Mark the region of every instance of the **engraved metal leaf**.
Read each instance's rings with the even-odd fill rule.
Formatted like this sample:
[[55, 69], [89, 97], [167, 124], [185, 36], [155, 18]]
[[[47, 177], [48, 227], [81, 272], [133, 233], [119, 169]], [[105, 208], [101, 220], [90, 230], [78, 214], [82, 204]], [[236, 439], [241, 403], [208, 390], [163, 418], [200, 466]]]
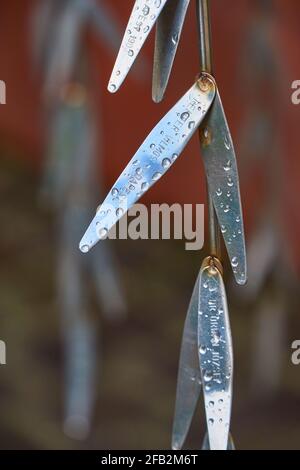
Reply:
[[129, 72], [150, 32], [154, 25], [161, 11], [165, 5], [167, 0], [136, 0], [127, 26], [115, 64], [109, 81], [108, 90], [113, 93], [118, 90]]
[[201, 270], [199, 284], [198, 338], [198, 350], [203, 388], [206, 416], [210, 446], [211, 450], [227, 450], [231, 413], [232, 391], [233, 360], [232, 343], [226, 296], [222, 275], [216, 267], [204, 265]]
[[[132, 207], [145, 192], [169, 170], [189, 141], [204, 118], [212, 103], [215, 95], [215, 85], [212, 79], [207, 75], [203, 75], [162, 119], [151, 132], [136, 153], [120, 176], [96, 214], [80, 243], [80, 249], [85, 253], [101, 239], [105, 237], [108, 232], [127, 210]], [[207, 87], [207, 91], [201, 91], [199, 84], [204, 77]]]
[[227, 251], [236, 281], [240, 284], [245, 284], [247, 279], [246, 253], [242, 210], [239, 185], [239, 179], [235, 153], [232, 140], [218, 90], [217, 89], [214, 101], [203, 127], [201, 139], [202, 147], [202, 151], [208, 184], [209, 193], [213, 201], [214, 207], [223, 236]]
[[180, 356], [177, 386], [175, 412], [173, 424], [172, 439], [172, 446], [173, 450], [180, 450], [183, 446], [186, 439], [200, 394], [201, 390], [201, 380], [197, 347], [198, 341], [197, 335], [198, 313], [199, 281], [198, 277], [193, 291], [186, 318], [184, 328]]

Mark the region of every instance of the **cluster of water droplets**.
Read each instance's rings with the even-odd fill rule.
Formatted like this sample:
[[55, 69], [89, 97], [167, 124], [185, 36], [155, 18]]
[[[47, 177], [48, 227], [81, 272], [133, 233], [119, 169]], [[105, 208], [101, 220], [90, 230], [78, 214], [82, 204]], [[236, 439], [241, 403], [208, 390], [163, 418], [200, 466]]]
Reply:
[[[126, 35], [124, 39], [126, 45], [122, 49], [127, 49], [127, 55], [132, 58], [133, 58], [140, 48], [135, 52], [133, 45], [136, 39], [132, 43], [128, 38], [130, 39], [132, 35], [136, 35], [136, 33], [141, 33], [139, 37], [139, 42], [141, 46], [144, 40], [144, 36], [149, 32], [150, 28], [156, 19], [157, 17], [155, 10], [159, 9], [162, 5], [162, 0], [156, 0], [152, 1], [148, 0], [145, 0], [142, 5], [137, 4], [135, 8], [136, 14], [141, 16], [145, 19], [142, 22], [141, 19], [137, 19], [135, 15], [132, 17], [132, 21], [130, 21], [130, 26], [127, 30]], [[110, 81], [109, 86], [109, 91], [113, 93], [116, 92], [117, 88], [116, 84]], [[121, 74], [121, 70], [117, 69], [115, 72], [116, 77], [119, 77]], [[151, 4], [149, 7], [149, 3]]]

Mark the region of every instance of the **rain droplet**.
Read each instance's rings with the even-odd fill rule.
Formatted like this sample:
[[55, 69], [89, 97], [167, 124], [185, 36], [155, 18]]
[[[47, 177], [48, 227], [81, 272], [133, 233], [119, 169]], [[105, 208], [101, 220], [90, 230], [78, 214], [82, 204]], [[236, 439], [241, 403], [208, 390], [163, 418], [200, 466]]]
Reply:
[[224, 164], [224, 169], [227, 173], [228, 170], [229, 172], [232, 166], [232, 164], [230, 160], [229, 159], [225, 165]]
[[210, 382], [212, 380], [213, 376], [213, 374], [209, 371], [205, 371], [204, 376], [204, 381], [206, 382]]
[[151, 148], [152, 150], [156, 148], [154, 147], [156, 147], [154, 143], [153, 142], [150, 146], [150, 150]]
[[121, 72], [119, 71], [121, 70], [117, 70], [116, 75], [119, 76]]
[[214, 407], [214, 401], [210, 401], [209, 404], [210, 409], [211, 408]]
[[175, 152], [172, 156], [172, 160], [175, 161], [178, 157], [178, 156]]
[[222, 194], [222, 192], [221, 188], [218, 188], [216, 192], [216, 193], [219, 198]]
[[224, 210], [224, 213], [228, 213], [230, 210], [230, 206], [228, 205], [227, 204]]
[[159, 8], [161, 5], [161, 0], [156, 0], [155, 3], [155, 7]]
[[134, 52], [131, 48], [128, 52], [128, 55], [132, 57], [134, 54]]
[[160, 172], [157, 172], [153, 174], [152, 179], [152, 180], [156, 181], [162, 176]]
[[116, 188], [113, 188], [111, 192], [113, 197], [114, 197], [118, 196], [119, 192], [120, 191]]
[[189, 112], [183, 112], [180, 117], [181, 120], [184, 121], [185, 121], [189, 118], [190, 114]]
[[230, 187], [234, 186], [233, 185], [233, 182], [231, 178], [229, 177], [227, 181], [227, 185]]
[[166, 159], [163, 159], [162, 163], [162, 167], [165, 169], [169, 168], [171, 164], [171, 162], [168, 158], [164, 158]]
[[[207, 350], [206, 346], [202, 345], [201, 345], [199, 349], [200, 354], [205, 355], [207, 351]], [[200, 312], [199, 313], [200, 315]]]
[[123, 215], [124, 211], [122, 208], [118, 208], [116, 211], [116, 215], [117, 217], [121, 217]]
[[214, 419], [210, 418], [208, 421], [209, 425], [211, 425], [211, 427], [214, 423]]
[[84, 253], [88, 253], [90, 248], [89, 247], [88, 245], [84, 245], [81, 247], [81, 251]]
[[223, 399], [219, 399], [218, 402], [221, 406], [223, 403]]
[[195, 121], [190, 121], [188, 125], [189, 130], [190, 129], [194, 129], [195, 125]]
[[239, 223], [241, 219], [240, 220], [240, 216], [237, 216], [236, 218], [236, 222]]
[[238, 265], [239, 264], [238, 261], [237, 257], [233, 257], [231, 261], [231, 263], [232, 267], [236, 268]]
[[221, 229], [222, 234], [225, 234], [227, 231], [226, 227], [223, 225], [222, 224]]
[[211, 341], [213, 345], [217, 345], [219, 344], [221, 339], [221, 335], [220, 332], [216, 331], [213, 335], [213, 337]]
[[108, 230], [106, 228], [102, 228], [99, 232], [99, 237], [101, 238], [105, 238], [108, 233]]
[[178, 34], [174, 34], [172, 37], [172, 41], [173, 45], [176, 45], [178, 42]]
[[109, 86], [109, 90], [112, 92], [116, 91], [116, 85], [114, 84], [110, 84]]
[[137, 168], [135, 172], [136, 172], [137, 175], [141, 175], [142, 173], [142, 168], [138, 167], [140, 168]]
[[149, 30], [150, 29], [149, 26], [145, 26], [143, 30], [144, 33], [147, 33]]
[[226, 138], [225, 137], [224, 144], [226, 149], [229, 150], [230, 150], [231, 146], [231, 145], [228, 139]]
[[142, 191], [146, 191], [149, 187], [149, 184], [147, 182], [143, 182], [145, 183], [142, 183], [141, 187]]
[[143, 14], [146, 16], [149, 14], [150, 8], [146, 5], [145, 5], [142, 10]]

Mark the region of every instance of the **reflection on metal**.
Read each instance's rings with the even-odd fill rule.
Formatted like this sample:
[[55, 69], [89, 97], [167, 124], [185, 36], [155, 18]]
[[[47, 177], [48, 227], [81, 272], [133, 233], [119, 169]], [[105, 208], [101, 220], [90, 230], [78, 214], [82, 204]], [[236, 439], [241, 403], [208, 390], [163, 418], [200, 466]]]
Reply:
[[243, 285], [247, 280], [246, 257], [242, 210], [241, 204], [238, 173], [235, 153], [234, 148], [220, 96], [218, 90], [213, 104], [205, 122], [201, 137], [201, 149], [205, 167], [208, 185], [209, 194], [212, 200], [233, 272], [237, 283]]
[[[238, 173], [233, 144], [218, 90], [212, 75], [209, 4], [208, 0], [196, 0], [200, 43], [199, 49], [202, 66], [202, 73], [197, 81], [151, 132], [118, 179], [96, 214], [80, 243], [81, 252], [87, 253], [100, 240], [105, 238], [109, 231], [128, 209], [157, 181], [163, 176], [182, 152], [195, 131], [199, 129], [203, 157], [208, 186], [210, 230], [210, 257], [204, 261], [191, 300], [185, 325], [181, 350], [172, 443], [174, 449], [181, 449], [187, 435], [199, 396], [202, 382], [208, 430], [208, 442], [203, 446], [213, 450], [226, 450], [228, 446], [234, 448], [232, 440], [228, 441], [231, 415], [233, 362], [231, 333], [222, 267], [220, 260], [219, 233], [222, 232], [232, 269], [238, 284], [245, 284], [247, 277], [245, 245]], [[166, 1], [136, 0], [112, 74], [108, 88], [113, 93], [117, 91], [126, 77], [154, 24], [158, 19], [153, 82], [153, 97], [156, 102], [162, 99], [168, 82], [189, 1], [174, 1], [166, 6]]]
[[204, 260], [200, 273], [199, 288], [198, 321], [198, 350], [204, 398], [206, 417], [211, 450], [226, 450], [227, 446], [230, 423], [232, 395], [233, 359], [231, 333], [229, 319], [226, 295], [219, 263], [213, 258]]
[[199, 365], [198, 350], [198, 339], [197, 335], [198, 327], [199, 280], [198, 276], [192, 295], [185, 322], [181, 347], [177, 385], [175, 412], [173, 423], [172, 440], [172, 450], [180, 450], [183, 446], [190, 428], [201, 391], [201, 377]]
[[[202, 446], [202, 450], [207, 451], [207, 450], [211, 450], [209, 443], [208, 434], [206, 433], [204, 438]], [[227, 448], [227, 450], [230, 451], [236, 450], [234, 442], [232, 437], [230, 433], [229, 436]]]
[[[204, 118], [212, 103], [215, 95], [215, 88], [214, 81], [207, 75], [202, 75], [199, 79], [164, 117], [151, 132], [138, 150], [114, 185], [103, 203], [99, 208], [93, 220], [79, 244], [82, 252], [86, 253], [100, 240], [105, 237], [114, 224], [121, 218], [125, 211], [129, 210], [138, 200], [149, 189], [169, 170], [182, 152]], [[206, 88], [202, 91], [204, 83]]]
[[108, 88], [110, 92], [114, 93], [118, 90], [125, 79], [134, 62], [155, 23], [167, 0], [136, 0], [128, 23], [125, 32], [119, 52], [109, 81]]
[[[203, 75], [200, 79], [158, 124], [144, 142], [113, 187], [80, 242], [80, 248], [85, 253], [109, 232], [112, 227], [120, 218], [170, 167], [180, 154], [195, 131], [204, 121], [205, 125], [201, 127], [201, 142], [210, 198], [219, 222], [236, 280], [240, 284], [246, 283], [246, 259], [243, 224], [236, 159], [230, 134], [218, 91], [210, 75]], [[194, 349], [197, 345], [204, 392], [209, 437], [211, 449], [226, 449], [230, 422], [232, 391], [232, 345], [225, 290], [219, 264], [210, 257], [210, 262], [201, 269], [199, 283], [199, 311], [196, 319], [197, 288], [193, 294], [185, 326], [181, 353], [172, 444], [174, 448], [181, 448], [185, 440], [199, 395], [201, 385]], [[109, 84], [109, 90], [114, 93], [120, 87], [151, 29], [166, 2], [142, 2], [136, 1]], [[168, 9], [158, 28], [154, 73], [154, 98], [159, 101], [164, 93], [170, 73], [188, 3], [173, 3], [173, 8]], [[211, 72], [209, 11], [207, 2], [203, 0], [198, 8], [200, 35], [202, 39], [202, 63], [204, 70]], [[176, 38], [172, 48], [167, 40]], [[163, 36], [166, 40], [165, 47], [161, 47]], [[196, 341], [196, 325], [198, 332], [198, 345]], [[178, 23], [175, 19], [174, 13], [178, 13]]]
[[178, 376], [175, 413], [173, 426], [172, 449], [181, 449], [185, 442], [198, 401], [202, 383], [204, 397], [206, 417], [210, 442], [210, 449], [215, 450], [226, 450], [230, 425], [232, 393], [233, 363], [232, 342], [226, 295], [222, 275], [222, 266], [216, 258], [209, 257], [204, 261], [193, 292], [185, 323], [182, 342]]
[[154, 57], [153, 72], [152, 98], [155, 102], [159, 102], [163, 99], [168, 83], [180, 39], [183, 26], [190, 0], [173, 0], [168, 2], [159, 17], [156, 24], [156, 33]]
[[157, 102], [162, 100], [168, 83], [181, 34], [187, 10], [190, 0], [136, 0], [128, 23], [118, 55], [108, 85], [108, 90], [113, 93], [117, 92], [125, 79], [141, 50], [155, 23], [157, 23], [157, 28], [154, 59], [153, 78], [153, 100]]

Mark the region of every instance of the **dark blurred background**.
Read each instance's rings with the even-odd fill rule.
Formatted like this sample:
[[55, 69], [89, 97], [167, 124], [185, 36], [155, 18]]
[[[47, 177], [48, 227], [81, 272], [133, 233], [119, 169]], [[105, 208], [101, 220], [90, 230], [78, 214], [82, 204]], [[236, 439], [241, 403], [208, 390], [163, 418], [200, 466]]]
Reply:
[[[0, 105], [0, 184], [1, 192], [0, 337], [7, 345], [7, 364], [0, 367], [0, 446], [4, 449], [169, 449], [175, 399], [177, 370], [182, 330], [190, 296], [205, 252], [186, 252], [183, 241], [105, 241], [88, 255], [80, 255], [77, 245], [97, 206], [149, 131], [190, 85], [198, 72], [197, 35], [193, 0], [189, 11], [165, 101], [160, 106], [151, 102], [153, 33], [145, 46], [137, 64], [118, 94], [112, 96], [105, 90], [133, 1], [12, 0], [0, 6], [0, 79], [6, 82], [6, 105]], [[228, 267], [225, 275], [234, 341], [235, 367], [232, 430], [238, 449], [300, 449], [300, 368], [291, 363], [291, 343], [300, 337], [299, 297], [300, 251], [299, 187], [300, 181], [299, 107], [291, 103], [291, 83], [300, 78], [299, 48], [300, 40], [300, 3], [295, 0], [241, 0], [231, 3], [224, 0], [212, 0], [213, 38], [215, 73], [237, 150], [249, 256], [249, 285], [243, 288], [234, 285]], [[142, 202], [205, 203], [205, 183], [197, 139], [194, 138], [167, 176], [157, 183]], [[187, 444], [188, 448], [199, 449], [205, 430], [203, 410], [200, 404]]]

